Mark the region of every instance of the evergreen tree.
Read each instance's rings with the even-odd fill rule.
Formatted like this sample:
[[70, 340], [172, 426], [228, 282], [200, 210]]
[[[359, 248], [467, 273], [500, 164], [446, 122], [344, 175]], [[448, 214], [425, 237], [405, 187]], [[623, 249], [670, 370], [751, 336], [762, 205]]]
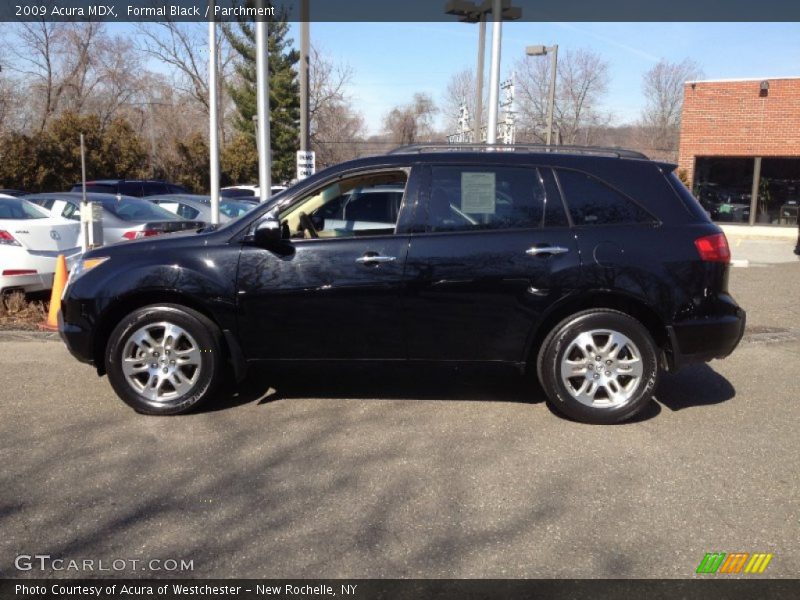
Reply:
[[[272, 181], [278, 183], [295, 178], [295, 154], [299, 147], [299, 85], [296, 67], [299, 60], [299, 52], [291, 48], [293, 40], [287, 38], [288, 26], [285, 13], [281, 18], [267, 22], [268, 39], [270, 124], [270, 133], [272, 156]], [[238, 56], [236, 67], [237, 81], [228, 88], [238, 113], [234, 123], [237, 130], [250, 140], [250, 144], [238, 144], [241, 150], [256, 154], [255, 135], [253, 118], [257, 113], [255, 35], [255, 28], [252, 22], [241, 20], [235, 23], [223, 23], [223, 32]], [[247, 174], [250, 181], [257, 181], [257, 160], [243, 158], [242, 163], [255, 165], [253, 172]]]

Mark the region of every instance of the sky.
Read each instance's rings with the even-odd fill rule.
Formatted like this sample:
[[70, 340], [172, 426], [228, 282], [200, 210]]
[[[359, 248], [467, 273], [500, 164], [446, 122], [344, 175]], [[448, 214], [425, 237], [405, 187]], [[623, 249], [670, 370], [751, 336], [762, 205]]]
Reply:
[[[705, 79], [758, 78], [800, 76], [800, 23], [580, 23], [506, 22], [503, 26], [501, 61], [501, 80], [510, 75], [516, 61], [525, 56], [525, 46], [559, 44], [559, 52], [587, 47], [600, 55], [609, 63], [609, 85], [601, 107], [610, 113], [615, 125], [635, 122], [643, 107], [642, 80], [645, 73], [662, 58], [675, 63], [689, 57], [701, 65]], [[355, 106], [364, 115], [369, 134], [381, 133], [384, 116], [395, 106], [410, 102], [415, 92], [427, 92], [441, 105], [450, 76], [466, 68], [475, 69], [477, 55], [478, 25], [454, 22], [350, 23], [313, 22], [310, 26], [311, 42], [335, 62], [347, 64], [352, 70], [352, 79], [347, 91]], [[132, 23], [118, 24], [120, 34], [137, 35]], [[486, 76], [488, 81], [491, 27], [487, 26]], [[289, 36], [299, 45], [299, 27], [292, 22]], [[446, 115], [438, 115], [438, 126], [443, 127]]]
[[[610, 84], [602, 106], [612, 114], [614, 125], [636, 121], [644, 103], [641, 86], [644, 73], [662, 58], [674, 63], [690, 57], [701, 65], [706, 79], [763, 78], [800, 75], [800, 23], [562, 23], [508, 22], [503, 25], [501, 61], [502, 77], [508, 76], [517, 60], [525, 55], [525, 46], [537, 44], [559, 44], [559, 52], [569, 49], [588, 48], [600, 54], [609, 64]], [[384, 115], [394, 106], [409, 102], [415, 92], [427, 92], [440, 104], [450, 76], [465, 68], [475, 69], [477, 56], [478, 26], [455, 21], [431, 23], [311, 23], [311, 42], [336, 61], [348, 64], [354, 70], [348, 93], [363, 115], [370, 133], [380, 132]], [[491, 38], [490, 24], [487, 28], [487, 79]], [[292, 25], [292, 38], [298, 43], [299, 29]]]

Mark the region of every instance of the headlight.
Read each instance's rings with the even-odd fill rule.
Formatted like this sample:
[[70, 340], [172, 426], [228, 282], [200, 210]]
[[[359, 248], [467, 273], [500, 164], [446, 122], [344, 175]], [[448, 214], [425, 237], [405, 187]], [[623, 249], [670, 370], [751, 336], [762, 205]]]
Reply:
[[108, 260], [110, 257], [93, 257], [95, 258], [81, 259], [78, 260], [70, 271], [65, 289], [65, 292], [71, 283], [90, 270], [98, 266]]

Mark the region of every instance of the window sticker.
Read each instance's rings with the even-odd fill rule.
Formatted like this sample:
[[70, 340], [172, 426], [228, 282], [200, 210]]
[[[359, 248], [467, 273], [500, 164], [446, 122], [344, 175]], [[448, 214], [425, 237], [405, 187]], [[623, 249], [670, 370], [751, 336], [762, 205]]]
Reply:
[[477, 172], [463, 172], [461, 175], [461, 210], [466, 213], [471, 214], [494, 214], [496, 202], [496, 182], [495, 173]]

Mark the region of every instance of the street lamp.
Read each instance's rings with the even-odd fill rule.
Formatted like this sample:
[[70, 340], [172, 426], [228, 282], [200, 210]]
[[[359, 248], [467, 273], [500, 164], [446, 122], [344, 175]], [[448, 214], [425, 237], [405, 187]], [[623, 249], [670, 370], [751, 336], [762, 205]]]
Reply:
[[549, 53], [551, 56], [550, 77], [547, 120], [546, 145], [550, 147], [552, 138], [553, 126], [553, 116], [555, 96], [558, 45], [549, 46], [539, 45], [535, 45], [526, 47], [526, 54], [530, 56], [543, 56]]
[[[476, 74], [475, 113], [475, 124], [476, 138], [479, 139], [482, 119], [483, 101], [482, 92], [484, 73], [485, 43], [487, 14], [493, 11], [493, 5], [497, 0], [485, 0], [480, 4], [467, 0], [449, 0], [445, 5], [445, 13], [459, 17], [459, 21], [467, 23], [479, 23], [479, 39]], [[511, 6], [511, 0], [499, 0], [501, 20], [517, 20], [521, 18], [521, 8]], [[499, 66], [499, 55], [497, 61]]]

